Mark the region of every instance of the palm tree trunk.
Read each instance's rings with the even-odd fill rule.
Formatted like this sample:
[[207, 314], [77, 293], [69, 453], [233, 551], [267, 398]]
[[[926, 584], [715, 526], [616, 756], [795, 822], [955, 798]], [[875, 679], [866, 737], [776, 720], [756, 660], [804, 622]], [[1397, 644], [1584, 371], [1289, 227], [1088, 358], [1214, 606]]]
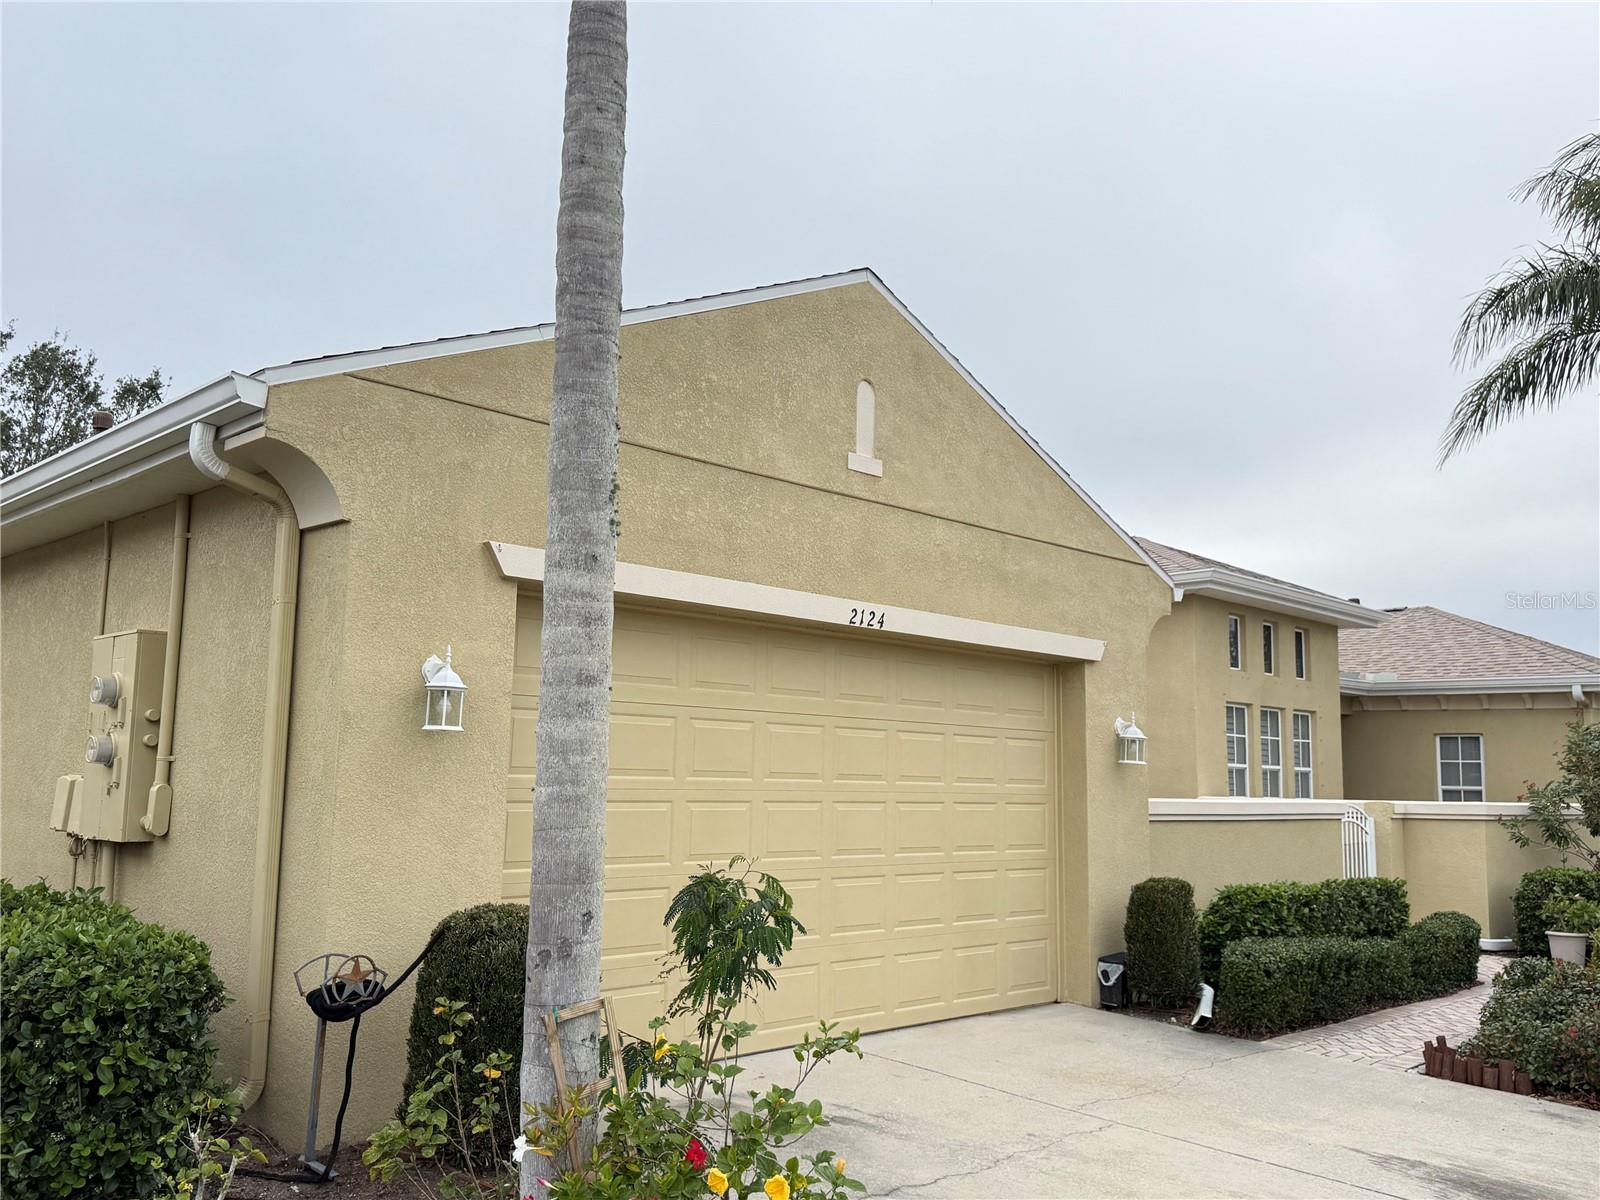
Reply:
[[[543, 1105], [557, 1098], [542, 1021], [548, 1011], [599, 995], [604, 836], [616, 544], [617, 408], [623, 231], [622, 191], [626, 102], [626, 5], [620, 1], [580, 0], [571, 7], [556, 257], [556, 338], [551, 424], [540, 698], [520, 1091], [524, 1104]], [[598, 1074], [597, 1018], [589, 1017], [562, 1025], [562, 1047], [570, 1086], [592, 1081]], [[520, 1194], [544, 1196], [538, 1176], [543, 1161], [530, 1154], [523, 1159]]]

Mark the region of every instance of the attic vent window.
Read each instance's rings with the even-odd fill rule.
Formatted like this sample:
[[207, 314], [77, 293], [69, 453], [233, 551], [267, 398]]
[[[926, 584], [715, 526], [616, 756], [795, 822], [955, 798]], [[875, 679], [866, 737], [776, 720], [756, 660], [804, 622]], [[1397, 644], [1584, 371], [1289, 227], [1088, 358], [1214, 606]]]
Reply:
[[874, 388], [868, 380], [861, 380], [858, 384], [856, 398], [856, 448], [847, 455], [847, 465], [850, 470], [879, 477], [883, 475], [883, 464], [875, 455], [876, 398]]

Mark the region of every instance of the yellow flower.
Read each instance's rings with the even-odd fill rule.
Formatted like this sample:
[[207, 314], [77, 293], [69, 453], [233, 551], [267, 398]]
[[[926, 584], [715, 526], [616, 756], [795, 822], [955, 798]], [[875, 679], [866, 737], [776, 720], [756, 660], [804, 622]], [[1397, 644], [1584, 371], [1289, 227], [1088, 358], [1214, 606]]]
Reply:
[[729, 1186], [728, 1177], [719, 1168], [711, 1168], [706, 1175], [706, 1183], [709, 1189], [719, 1197], [725, 1194]]
[[443, 1006], [434, 1006], [432, 1010], [433, 1015], [437, 1015], [442, 1014], [444, 1010]]
[[834, 1161], [834, 1167], [835, 1171], [840, 1174], [843, 1174], [846, 1168], [846, 1160], [842, 1157]]
[[765, 1183], [763, 1189], [770, 1200], [790, 1200], [790, 1186], [788, 1180], [781, 1174], [769, 1178]]
[[664, 1037], [658, 1038], [654, 1052], [654, 1061], [659, 1062], [670, 1052], [670, 1045]]
[[483, 1072], [484, 1076], [489, 1079], [493, 1080], [501, 1077], [502, 1070], [492, 1067], [486, 1067]]

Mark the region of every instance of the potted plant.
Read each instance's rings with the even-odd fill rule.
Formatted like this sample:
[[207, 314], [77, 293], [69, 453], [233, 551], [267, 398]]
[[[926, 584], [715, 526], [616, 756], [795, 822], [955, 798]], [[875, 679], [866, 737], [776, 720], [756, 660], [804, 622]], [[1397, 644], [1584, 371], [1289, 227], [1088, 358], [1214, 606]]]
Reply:
[[1586, 961], [1591, 936], [1600, 931], [1600, 901], [1558, 893], [1543, 906], [1542, 913], [1547, 926], [1547, 935], [1552, 959], [1570, 962], [1582, 966]]

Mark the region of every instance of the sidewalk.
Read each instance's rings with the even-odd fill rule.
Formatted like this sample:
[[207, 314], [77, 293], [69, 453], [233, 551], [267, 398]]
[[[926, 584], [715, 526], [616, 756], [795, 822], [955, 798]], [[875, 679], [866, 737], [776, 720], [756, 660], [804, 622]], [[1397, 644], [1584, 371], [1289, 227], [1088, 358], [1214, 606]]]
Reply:
[[1302, 1030], [1267, 1041], [1267, 1045], [1399, 1071], [1420, 1070], [1423, 1043], [1443, 1034], [1454, 1047], [1477, 1031], [1479, 1013], [1491, 992], [1489, 984], [1512, 957], [1486, 954], [1479, 957], [1479, 985], [1444, 997], [1368, 1014], [1343, 1022]]

